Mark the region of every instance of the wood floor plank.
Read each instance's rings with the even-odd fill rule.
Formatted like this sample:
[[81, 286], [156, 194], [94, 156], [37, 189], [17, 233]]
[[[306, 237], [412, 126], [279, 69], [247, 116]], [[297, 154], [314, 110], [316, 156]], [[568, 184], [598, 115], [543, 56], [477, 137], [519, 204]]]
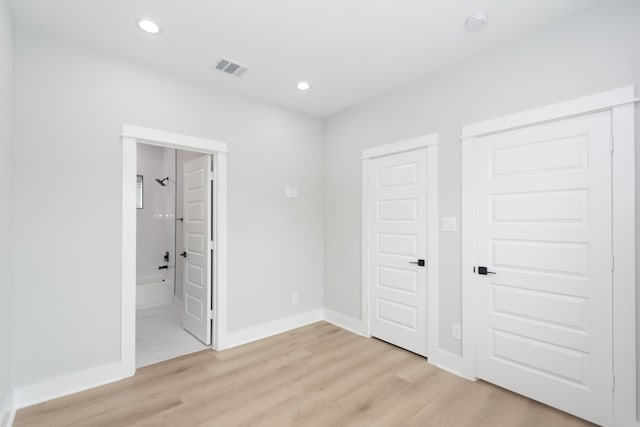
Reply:
[[[64, 407], [56, 411], [57, 415], [64, 418], [67, 423], [85, 421], [97, 416], [104, 412], [115, 410], [133, 402], [143, 403], [148, 400], [161, 396], [171, 394], [174, 390], [189, 386], [197, 381], [203, 381], [208, 374], [207, 368], [199, 363], [186, 369], [180, 369], [175, 372], [171, 372], [157, 378], [157, 381], [147, 381], [142, 384], [132, 384], [127, 389], [115, 390], [111, 393], [103, 394], [98, 398], [88, 398], [80, 402], [76, 401], [68, 401]], [[25, 425], [39, 425], [40, 420], [47, 419], [50, 412], [41, 410], [37, 413], [25, 414]]]
[[388, 356], [392, 355], [392, 351], [388, 348], [379, 348], [374, 352], [367, 352], [367, 357], [377, 360], [378, 372], [364, 370], [369, 363], [363, 361], [362, 355], [358, 357], [353, 354], [347, 354], [338, 361], [328, 365], [321, 369], [316, 369], [301, 377], [295, 382], [296, 386], [301, 388], [300, 392], [295, 397], [284, 404], [273, 406], [265, 412], [258, 414], [259, 422], [253, 420], [246, 425], [266, 425], [289, 426], [302, 425], [310, 412], [318, 410], [331, 410], [331, 406], [335, 404], [337, 396], [344, 396], [361, 386], [367, 379], [371, 378], [371, 374], [383, 374], [388, 364]]
[[372, 379], [358, 388], [340, 399], [330, 408], [319, 408], [311, 412], [300, 418], [300, 424], [312, 427], [320, 427], [336, 425], [341, 425], [347, 419], [350, 424], [358, 420], [365, 418], [370, 421], [369, 416], [373, 407], [380, 404], [405, 388], [409, 387], [409, 383], [403, 380], [391, 373], [387, 373]]
[[379, 340], [361, 337], [324, 322], [314, 324], [242, 346], [220, 352], [207, 350], [140, 369], [134, 377], [18, 411], [14, 426], [19, 427], [76, 427], [117, 426], [140, 427], [314, 426], [387, 427], [398, 426], [495, 427], [585, 427], [591, 424], [544, 405], [482, 381], [470, 382], [431, 365], [423, 358]]
[[[332, 359], [358, 352], [356, 337], [352, 334], [347, 334], [350, 342], [344, 343], [338, 347], [327, 346], [323, 349], [317, 349], [311, 361], [308, 357], [297, 359], [290, 359], [291, 352], [265, 362], [278, 364], [269, 366], [262, 364], [249, 367], [244, 372], [234, 372], [214, 378], [216, 382], [221, 382], [222, 387], [206, 394], [190, 392], [182, 395], [184, 401], [192, 402], [166, 416], [169, 424], [185, 426], [199, 425], [207, 420], [214, 422], [221, 417], [225, 417], [229, 411], [236, 409], [235, 414], [241, 414], [243, 409], [238, 409], [248, 401], [256, 402], [256, 406], [264, 396], [269, 396], [281, 387], [289, 387], [296, 384], [311, 371], [331, 363]], [[196, 415], [191, 414], [195, 406], [201, 408]], [[212, 401], [218, 401], [214, 409], [208, 404]], [[309, 383], [305, 377], [304, 384]], [[300, 389], [296, 394], [302, 394]], [[252, 409], [252, 413], [258, 412]], [[226, 425], [221, 423], [217, 425]]]

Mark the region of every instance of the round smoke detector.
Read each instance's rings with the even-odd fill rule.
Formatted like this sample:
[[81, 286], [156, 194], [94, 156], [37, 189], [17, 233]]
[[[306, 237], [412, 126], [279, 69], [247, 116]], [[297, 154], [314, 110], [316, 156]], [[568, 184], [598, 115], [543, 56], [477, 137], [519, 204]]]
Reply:
[[467, 31], [473, 32], [482, 30], [486, 25], [488, 20], [488, 16], [485, 12], [481, 12], [473, 15], [468, 18], [465, 25]]

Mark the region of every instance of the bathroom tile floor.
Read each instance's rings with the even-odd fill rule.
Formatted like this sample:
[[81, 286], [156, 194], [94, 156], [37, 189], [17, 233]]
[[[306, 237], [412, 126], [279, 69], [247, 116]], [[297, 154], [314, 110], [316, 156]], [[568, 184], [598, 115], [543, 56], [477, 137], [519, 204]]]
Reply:
[[146, 366], [209, 348], [183, 329], [181, 323], [181, 314], [178, 308], [172, 305], [141, 309], [137, 309], [136, 326], [136, 368]]

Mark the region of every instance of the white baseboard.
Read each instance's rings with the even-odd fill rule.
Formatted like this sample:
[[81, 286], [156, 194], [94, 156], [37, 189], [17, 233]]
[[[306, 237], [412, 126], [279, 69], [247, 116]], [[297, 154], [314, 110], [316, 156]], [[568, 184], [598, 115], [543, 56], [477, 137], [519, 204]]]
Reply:
[[[107, 364], [52, 378], [36, 383], [16, 388], [4, 403], [0, 419], [3, 423], [0, 427], [11, 427], [15, 410], [120, 380], [132, 375], [121, 361]], [[222, 348], [227, 349], [275, 335], [319, 321], [324, 320], [348, 331], [364, 336], [364, 321], [327, 309], [319, 309], [306, 312], [258, 325], [228, 334]], [[462, 358], [454, 354], [439, 350], [429, 358], [429, 362], [440, 368], [461, 376], [462, 368]]]
[[[462, 357], [440, 349], [436, 349], [436, 351], [429, 355], [428, 362], [437, 367], [453, 374], [475, 382], [477, 378], [472, 378], [464, 375], [463, 362]], [[366, 337], [365, 330], [364, 321], [357, 319], [329, 309], [324, 309], [324, 320], [341, 328]]]
[[[13, 395], [12, 407], [16, 409], [22, 408], [110, 383], [123, 379], [132, 375], [121, 361], [111, 363], [52, 378], [36, 383], [18, 387]], [[229, 333], [223, 348], [230, 348], [278, 334], [319, 321], [323, 320], [323, 310], [314, 310], [252, 327], [236, 332]]]
[[1, 412], [0, 413], [0, 427], [12, 427], [16, 412], [16, 407], [14, 399], [15, 399], [13, 390], [9, 390], [5, 399], [3, 403]]
[[365, 332], [364, 323], [363, 321], [334, 311], [329, 309], [324, 309], [324, 320], [341, 328], [349, 331], [359, 335], [366, 336]]
[[429, 355], [428, 360], [429, 363], [439, 368], [471, 381], [475, 381], [478, 379], [464, 375], [463, 361], [462, 357], [446, 351], [439, 349]]
[[18, 409], [37, 404], [46, 401], [117, 381], [128, 376], [127, 372], [123, 363], [119, 362], [114, 362], [103, 365], [86, 369], [76, 372], [62, 375], [36, 383], [19, 387], [15, 389], [14, 400], [14, 406]]
[[221, 349], [227, 349], [272, 336], [319, 321], [323, 320], [323, 310], [314, 310], [280, 319], [234, 332], [229, 332], [225, 340], [221, 345]]

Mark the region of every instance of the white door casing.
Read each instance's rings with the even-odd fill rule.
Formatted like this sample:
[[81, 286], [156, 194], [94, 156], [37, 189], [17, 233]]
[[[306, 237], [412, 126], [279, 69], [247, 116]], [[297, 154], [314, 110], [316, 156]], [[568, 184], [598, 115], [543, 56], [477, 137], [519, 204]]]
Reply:
[[184, 163], [183, 178], [184, 205], [183, 210], [183, 236], [186, 255], [184, 259], [183, 304], [182, 322], [184, 328], [201, 341], [207, 345], [211, 345], [212, 315], [212, 225], [212, 159], [210, 155], [205, 155]]
[[[212, 348], [219, 350], [229, 347], [227, 324], [227, 163], [229, 152], [224, 142], [127, 124], [123, 124], [121, 137], [122, 145], [122, 243], [121, 266], [121, 311], [120, 315], [121, 339], [121, 351], [117, 379], [135, 375], [135, 354], [136, 340], [135, 336], [136, 312], [136, 206], [137, 144], [142, 143], [212, 155], [215, 166], [215, 216], [215, 228], [216, 250], [214, 254], [214, 292], [215, 314]], [[113, 375], [105, 375], [106, 380], [92, 380], [90, 386], [115, 380]], [[80, 384], [74, 387], [74, 391], [82, 390], [84, 386]]]
[[611, 112], [605, 112], [479, 137], [468, 147], [474, 160], [472, 172], [472, 225], [474, 266], [486, 266], [493, 274], [471, 276], [475, 290], [476, 376], [601, 425], [609, 425], [612, 418], [612, 284]]
[[427, 256], [427, 147], [415, 150], [370, 159], [368, 167], [369, 215], [369, 236], [368, 241], [370, 258], [369, 267], [370, 290], [369, 301], [371, 335], [421, 355], [427, 356], [427, 269], [430, 265]]

